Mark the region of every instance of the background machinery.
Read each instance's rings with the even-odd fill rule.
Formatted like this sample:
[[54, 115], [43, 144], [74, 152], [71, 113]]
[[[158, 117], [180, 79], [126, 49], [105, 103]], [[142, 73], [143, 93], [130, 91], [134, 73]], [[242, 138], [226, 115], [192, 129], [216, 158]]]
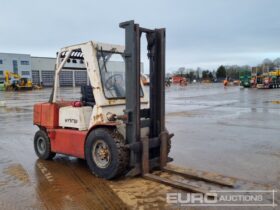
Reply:
[[252, 67], [251, 74], [251, 87], [262, 87], [264, 76], [263, 73], [263, 69], [259, 67]]
[[243, 69], [245, 70], [240, 70], [239, 73], [240, 86], [246, 87], [247, 88], [251, 87], [251, 71], [249, 70]]
[[181, 86], [186, 86], [187, 85], [187, 81], [185, 77], [181, 76], [172, 76], [172, 80], [171, 78], [173, 84], [177, 84]]
[[26, 77], [22, 77], [18, 74], [13, 73], [9, 71], [6, 71], [4, 72], [5, 76], [4, 84], [5, 90], [31, 90], [33, 89], [33, 85], [31, 79], [31, 78]]
[[265, 89], [280, 88], [280, 69], [275, 67], [271, 68], [265, 66], [263, 67], [253, 67], [252, 70], [252, 86], [256, 87], [259, 89]]
[[268, 67], [268, 71], [264, 78], [263, 83], [263, 87], [266, 88], [280, 88], [280, 69], [278, 68], [273, 68], [269, 69]]

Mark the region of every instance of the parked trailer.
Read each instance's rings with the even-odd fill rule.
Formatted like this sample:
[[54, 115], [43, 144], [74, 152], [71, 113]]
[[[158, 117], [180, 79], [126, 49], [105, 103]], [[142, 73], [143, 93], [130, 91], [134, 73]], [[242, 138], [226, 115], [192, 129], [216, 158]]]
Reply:
[[258, 67], [252, 67], [251, 74], [251, 87], [257, 88], [256, 87], [261, 85], [263, 80], [263, 72], [262, 68]]

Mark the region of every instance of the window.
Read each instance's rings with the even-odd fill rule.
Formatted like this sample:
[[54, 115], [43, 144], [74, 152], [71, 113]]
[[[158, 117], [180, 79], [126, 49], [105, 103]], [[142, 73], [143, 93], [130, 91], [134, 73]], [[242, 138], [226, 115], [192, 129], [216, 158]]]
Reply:
[[44, 70], [41, 72], [42, 78], [42, 82], [44, 86], [52, 86], [54, 81], [54, 71], [48, 70]]
[[73, 86], [73, 72], [71, 71], [61, 71], [59, 79], [59, 82], [60, 86]]
[[87, 72], [85, 71], [75, 71], [75, 84], [78, 86], [82, 85], [86, 85], [87, 83]]
[[[125, 98], [125, 67], [123, 58], [121, 54], [112, 52], [105, 52], [101, 50], [102, 51], [98, 51], [97, 56], [99, 67], [100, 70], [104, 93], [106, 98]], [[119, 61], [119, 63], [123, 64], [119, 66], [114, 65], [113, 66], [111, 61]]]
[[21, 60], [21, 65], [29, 65], [29, 61], [27, 61], [23, 60], [22, 62]]
[[39, 70], [32, 70], [32, 80], [33, 84], [38, 84], [36, 85], [40, 84], [40, 74]]
[[13, 73], [18, 74], [18, 64], [17, 60], [13, 60]]
[[28, 71], [23, 71], [21, 72], [22, 76], [29, 76], [30, 74], [30, 72]]
[[3, 64], [3, 60], [0, 59], [0, 64]]
[[3, 75], [3, 70], [0, 70], [0, 75]]
[[[125, 63], [122, 54], [109, 51], [104, 51], [100, 50], [97, 54], [97, 57], [99, 68], [101, 75], [101, 80], [103, 87], [104, 94], [107, 99], [120, 98], [125, 98]], [[143, 92], [141, 88], [141, 94], [140, 92], [141, 97], [143, 96]]]

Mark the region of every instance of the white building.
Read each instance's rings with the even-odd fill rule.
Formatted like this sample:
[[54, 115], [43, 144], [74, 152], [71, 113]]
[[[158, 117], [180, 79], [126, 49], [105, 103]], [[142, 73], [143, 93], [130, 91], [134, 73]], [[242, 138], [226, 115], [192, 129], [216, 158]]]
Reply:
[[[46, 57], [34, 57], [29, 54], [0, 53], [0, 80], [4, 80], [4, 71], [8, 71], [19, 74], [23, 77], [27, 77], [31, 78], [34, 84], [43, 84], [43, 86], [52, 86], [54, 82], [54, 70], [55, 66], [56, 58]], [[79, 86], [89, 84], [89, 78], [88, 80], [86, 69], [83, 60], [79, 59], [68, 59], [65, 65], [60, 74], [59, 86]], [[108, 64], [117, 69], [124, 69], [124, 62], [116, 61], [109, 61]], [[144, 66], [141, 62], [141, 72], [144, 72]]]
[[[54, 81], [54, 70], [55, 66], [56, 58], [46, 57], [33, 57], [28, 54], [1, 53], [0, 54], [0, 80], [4, 80], [4, 71], [9, 71], [20, 75], [23, 77], [27, 77], [32, 78], [33, 84], [41, 84], [41, 83], [45, 86], [52, 86]], [[68, 59], [66, 64], [60, 75], [60, 86], [79, 86], [87, 83], [88, 80], [86, 70], [82, 61], [73, 59]], [[79, 68], [79, 70], [76, 69]]]
[[19, 74], [26, 77], [31, 77], [31, 66], [30, 55], [26, 54], [20, 54], [4, 53], [0, 53], [0, 77], [4, 78], [4, 71], [8, 70], [14, 73]]

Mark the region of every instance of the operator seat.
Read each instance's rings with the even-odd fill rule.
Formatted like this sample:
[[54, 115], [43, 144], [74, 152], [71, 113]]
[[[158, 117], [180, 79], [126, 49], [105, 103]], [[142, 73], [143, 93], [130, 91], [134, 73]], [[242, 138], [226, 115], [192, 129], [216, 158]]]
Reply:
[[81, 88], [81, 93], [82, 95], [81, 100], [85, 106], [89, 106], [93, 107], [95, 104], [95, 100], [94, 98], [92, 86], [88, 85], [82, 85]]

